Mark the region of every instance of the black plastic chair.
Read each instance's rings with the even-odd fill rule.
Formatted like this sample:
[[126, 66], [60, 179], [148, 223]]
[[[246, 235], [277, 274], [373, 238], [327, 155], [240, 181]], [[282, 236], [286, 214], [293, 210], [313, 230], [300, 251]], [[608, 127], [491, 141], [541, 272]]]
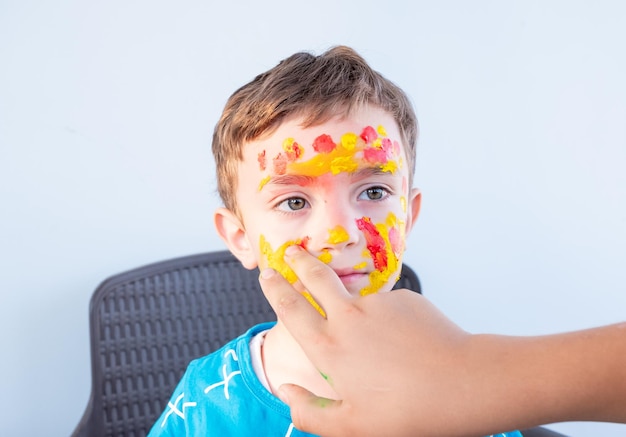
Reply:
[[[255, 324], [276, 319], [274, 312], [264, 298], [258, 282], [258, 270], [247, 271], [229, 251], [219, 251], [158, 262], [110, 277], [95, 290], [90, 303], [90, 335], [92, 378], [92, 388], [87, 408], [71, 437], [144, 437], [165, 407], [176, 385], [190, 361], [214, 351]], [[418, 276], [407, 266], [403, 266], [401, 277], [395, 288], [406, 288], [421, 292]], [[527, 437], [542, 437], [559, 436], [536, 427]]]

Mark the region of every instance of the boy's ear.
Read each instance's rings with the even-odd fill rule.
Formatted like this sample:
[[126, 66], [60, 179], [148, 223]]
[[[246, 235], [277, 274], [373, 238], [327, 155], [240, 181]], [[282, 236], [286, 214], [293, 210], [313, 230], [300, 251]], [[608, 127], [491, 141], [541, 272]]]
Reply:
[[215, 211], [214, 218], [214, 224], [219, 235], [226, 244], [229, 249], [240, 261], [245, 268], [249, 269], [253, 269], [257, 267], [257, 261], [255, 251], [249, 241], [244, 227], [240, 219], [231, 211], [225, 208], [219, 208]]
[[410, 190], [409, 197], [407, 204], [407, 211], [406, 234], [408, 234], [417, 220], [420, 211], [421, 205], [421, 192], [418, 188], [414, 188]]

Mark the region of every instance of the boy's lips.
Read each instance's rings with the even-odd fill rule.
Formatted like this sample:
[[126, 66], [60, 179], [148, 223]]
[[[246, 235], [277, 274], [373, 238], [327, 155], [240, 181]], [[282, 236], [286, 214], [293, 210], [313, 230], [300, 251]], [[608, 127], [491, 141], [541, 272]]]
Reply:
[[363, 278], [368, 276], [368, 272], [360, 270], [356, 270], [352, 268], [348, 269], [333, 269], [337, 275], [344, 284], [350, 284], [360, 280]]

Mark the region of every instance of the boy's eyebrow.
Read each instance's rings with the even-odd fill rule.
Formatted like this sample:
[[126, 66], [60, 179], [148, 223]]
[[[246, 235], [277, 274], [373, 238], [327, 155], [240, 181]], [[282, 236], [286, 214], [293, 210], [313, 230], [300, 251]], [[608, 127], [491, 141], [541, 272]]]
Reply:
[[393, 173], [387, 170], [383, 170], [380, 166], [374, 166], [362, 168], [353, 173], [351, 176], [358, 178], [363, 178], [371, 176], [390, 175]]
[[[261, 187], [261, 191], [265, 186], [272, 185], [291, 185], [306, 186], [314, 183], [317, 177], [304, 175], [290, 174], [284, 174], [278, 175], [271, 176], [269, 180]], [[386, 171], [380, 168], [380, 166], [375, 166], [369, 167], [362, 168], [350, 174], [350, 176], [357, 179], [362, 178], [366, 178], [370, 176], [391, 175], [391, 171]]]
[[316, 177], [301, 175], [283, 174], [281, 175], [276, 175], [272, 176], [264, 187], [268, 185], [292, 185], [305, 186], [310, 184], [314, 182], [315, 178]]

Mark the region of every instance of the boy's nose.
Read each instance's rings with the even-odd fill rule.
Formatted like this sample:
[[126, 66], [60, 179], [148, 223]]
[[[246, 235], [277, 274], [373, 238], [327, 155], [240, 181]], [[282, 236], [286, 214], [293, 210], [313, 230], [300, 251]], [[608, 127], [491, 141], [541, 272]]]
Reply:
[[357, 220], [358, 218], [349, 206], [334, 203], [332, 205], [330, 201], [326, 205], [326, 210], [322, 218], [320, 217], [316, 239], [321, 250], [340, 250], [346, 247], [357, 244], [361, 236], [361, 232], [357, 226]]

